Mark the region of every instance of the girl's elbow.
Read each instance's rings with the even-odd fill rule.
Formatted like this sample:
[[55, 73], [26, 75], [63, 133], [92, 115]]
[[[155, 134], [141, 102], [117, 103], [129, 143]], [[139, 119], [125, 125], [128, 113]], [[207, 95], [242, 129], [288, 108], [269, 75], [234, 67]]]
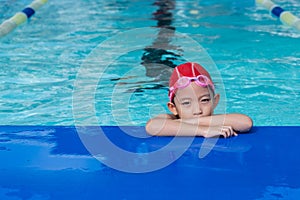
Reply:
[[245, 121], [245, 128], [243, 132], [249, 132], [251, 129], [253, 125], [253, 121], [250, 117], [246, 116]]
[[147, 133], [147, 134], [152, 135], [152, 136], [157, 135], [157, 134], [154, 127], [153, 126], [152, 119], [150, 119], [146, 124], [145, 128]]

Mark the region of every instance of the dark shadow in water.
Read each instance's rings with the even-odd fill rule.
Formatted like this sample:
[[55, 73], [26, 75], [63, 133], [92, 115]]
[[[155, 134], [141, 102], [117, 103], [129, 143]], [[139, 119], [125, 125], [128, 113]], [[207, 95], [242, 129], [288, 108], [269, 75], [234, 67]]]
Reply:
[[[182, 50], [176, 45], [172, 44], [172, 40], [174, 37], [176, 28], [172, 24], [174, 20], [172, 11], [174, 10], [176, 4], [175, 0], [158, 0], [152, 4], [157, 7], [156, 11], [152, 13], [151, 19], [156, 21], [156, 27], [158, 31], [157, 35], [154, 38], [152, 44], [144, 48], [144, 52], [141, 58], [141, 64], [145, 67], [146, 71], [146, 76], [150, 77], [155, 79], [151, 81], [144, 81], [134, 82], [134, 87], [126, 92], [137, 93], [142, 93], [147, 90], [155, 90], [159, 89], [168, 90], [168, 86], [169, 78], [174, 68], [178, 65], [184, 62], [181, 54]], [[111, 79], [112, 82], [123, 81], [125, 82], [118, 82], [118, 84], [131, 84], [125, 80], [132, 77], [124, 77], [120, 78]]]
[[172, 24], [174, 19], [172, 11], [175, 7], [175, 0], [160, 0], [153, 3], [159, 8], [152, 14], [153, 18], [152, 19], [158, 21], [156, 26], [159, 30], [157, 36], [151, 45], [144, 48], [144, 52], [142, 56], [142, 60], [141, 65], [145, 66], [146, 72], [146, 76], [155, 78], [158, 81], [162, 83], [162, 85], [167, 86], [168, 81], [173, 69], [179, 64], [175, 62], [181, 61], [181, 55], [177, 52], [180, 51], [179, 47], [172, 45], [171, 42], [175, 32], [175, 28]]

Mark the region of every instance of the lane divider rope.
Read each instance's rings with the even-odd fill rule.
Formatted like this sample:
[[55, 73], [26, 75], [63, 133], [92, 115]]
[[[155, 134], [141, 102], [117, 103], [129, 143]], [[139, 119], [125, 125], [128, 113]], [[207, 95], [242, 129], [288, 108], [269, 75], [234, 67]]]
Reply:
[[300, 19], [296, 16], [294, 15], [290, 12], [285, 10], [270, 0], [256, 0], [256, 5], [259, 5], [263, 7], [268, 10], [271, 14], [278, 18], [279, 18], [282, 23], [292, 27], [299, 31], [300, 31]]
[[27, 6], [20, 12], [18, 12], [12, 17], [7, 20], [4, 21], [0, 26], [0, 38], [4, 36], [13, 31], [16, 27], [25, 22], [41, 7], [49, 1], [47, 0], [34, 0], [31, 4]]

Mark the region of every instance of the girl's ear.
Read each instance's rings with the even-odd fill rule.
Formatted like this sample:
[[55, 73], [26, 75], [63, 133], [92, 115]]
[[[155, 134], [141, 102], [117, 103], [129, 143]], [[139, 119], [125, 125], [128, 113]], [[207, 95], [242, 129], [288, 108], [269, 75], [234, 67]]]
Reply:
[[213, 104], [213, 106], [214, 110], [217, 106], [219, 102], [220, 96], [219, 94], [215, 94]]
[[169, 111], [173, 113], [173, 115], [177, 116], [178, 114], [177, 109], [174, 103], [170, 102], [167, 103], [167, 104]]

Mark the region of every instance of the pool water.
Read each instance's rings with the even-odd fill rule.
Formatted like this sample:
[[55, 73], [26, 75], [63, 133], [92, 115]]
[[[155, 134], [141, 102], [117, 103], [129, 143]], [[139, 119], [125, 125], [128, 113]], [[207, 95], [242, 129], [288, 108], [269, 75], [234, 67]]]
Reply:
[[[300, 89], [300, 33], [284, 25], [265, 10], [256, 6], [254, 1], [218, 0], [197, 2], [186, 0], [147, 1], [131, 0], [109, 1], [98, 0], [94, 1], [49, 1], [26, 23], [20, 26], [1, 40], [0, 57], [0, 99], [0, 117], [2, 125], [74, 125], [73, 110], [74, 85], [79, 71], [88, 59], [90, 54], [104, 42], [119, 34], [139, 28], [155, 27], [159, 30], [165, 27], [194, 40], [203, 47], [215, 64], [217, 71], [211, 71], [212, 77], [216, 77], [221, 94], [227, 113], [238, 112], [252, 116], [255, 126], [286, 126], [299, 125], [300, 115], [299, 101]], [[172, 39], [167, 42], [172, 50], [159, 54], [150, 54], [147, 58], [147, 42], [136, 38], [127, 38], [139, 44], [141, 48], [128, 52], [122, 52], [105, 70], [96, 88], [94, 105], [87, 105], [84, 100], [89, 97], [81, 96], [82, 109], [95, 109], [98, 121], [89, 120], [92, 116], [82, 117], [79, 123], [85, 125], [132, 125], [143, 126], [150, 117], [162, 112], [167, 112], [167, 77], [161, 69], [146, 67], [145, 62], [157, 62], [165, 60], [168, 66], [179, 64], [188, 50], [180, 51], [180, 41]], [[17, 1], [0, 0], [3, 10], [0, 14], [2, 21], [10, 17], [31, 2], [27, 0]], [[299, 17], [300, 2], [283, 0], [277, 3]], [[110, 56], [113, 52], [108, 51], [103, 55], [98, 55], [98, 59]], [[223, 107], [215, 112], [224, 112]], [[150, 41], [158, 38], [150, 36]], [[89, 87], [89, 79], [84, 82]], [[189, 51], [193, 51], [192, 45]]]
[[[51, 0], [35, 13], [31, 19], [0, 40], [0, 161], [0, 199], [127, 199], [236, 199], [254, 200], [267, 199], [300, 199], [299, 167], [300, 159], [298, 155], [300, 143], [299, 131], [300, 59], [299, 44], [300, 33], [282, 24], [265, 10], [255, 6], [254, 0], [215, 0], [205, 1], [183, 0], [122, 0], [106, 1], [102, 0], [86, 1]], [[174, 137], [151, 137], [146, 134], [144, 126], [147, 120], [158, 113], [167, 112], [166, 106], [169, 74], [173, 67], [187, 60], [199, 62], [209, 69], [222, 99], [215, 113], [242, 112], [252, 117], [255, 125], [249, 133], [230, 138]], [[1, 22], [30, 4], [30, 0], [15, 1], [0, 0], [2, 8], [0, 15]], [[278, 0], [277, 4], [299, 16], [299, 0]]]

